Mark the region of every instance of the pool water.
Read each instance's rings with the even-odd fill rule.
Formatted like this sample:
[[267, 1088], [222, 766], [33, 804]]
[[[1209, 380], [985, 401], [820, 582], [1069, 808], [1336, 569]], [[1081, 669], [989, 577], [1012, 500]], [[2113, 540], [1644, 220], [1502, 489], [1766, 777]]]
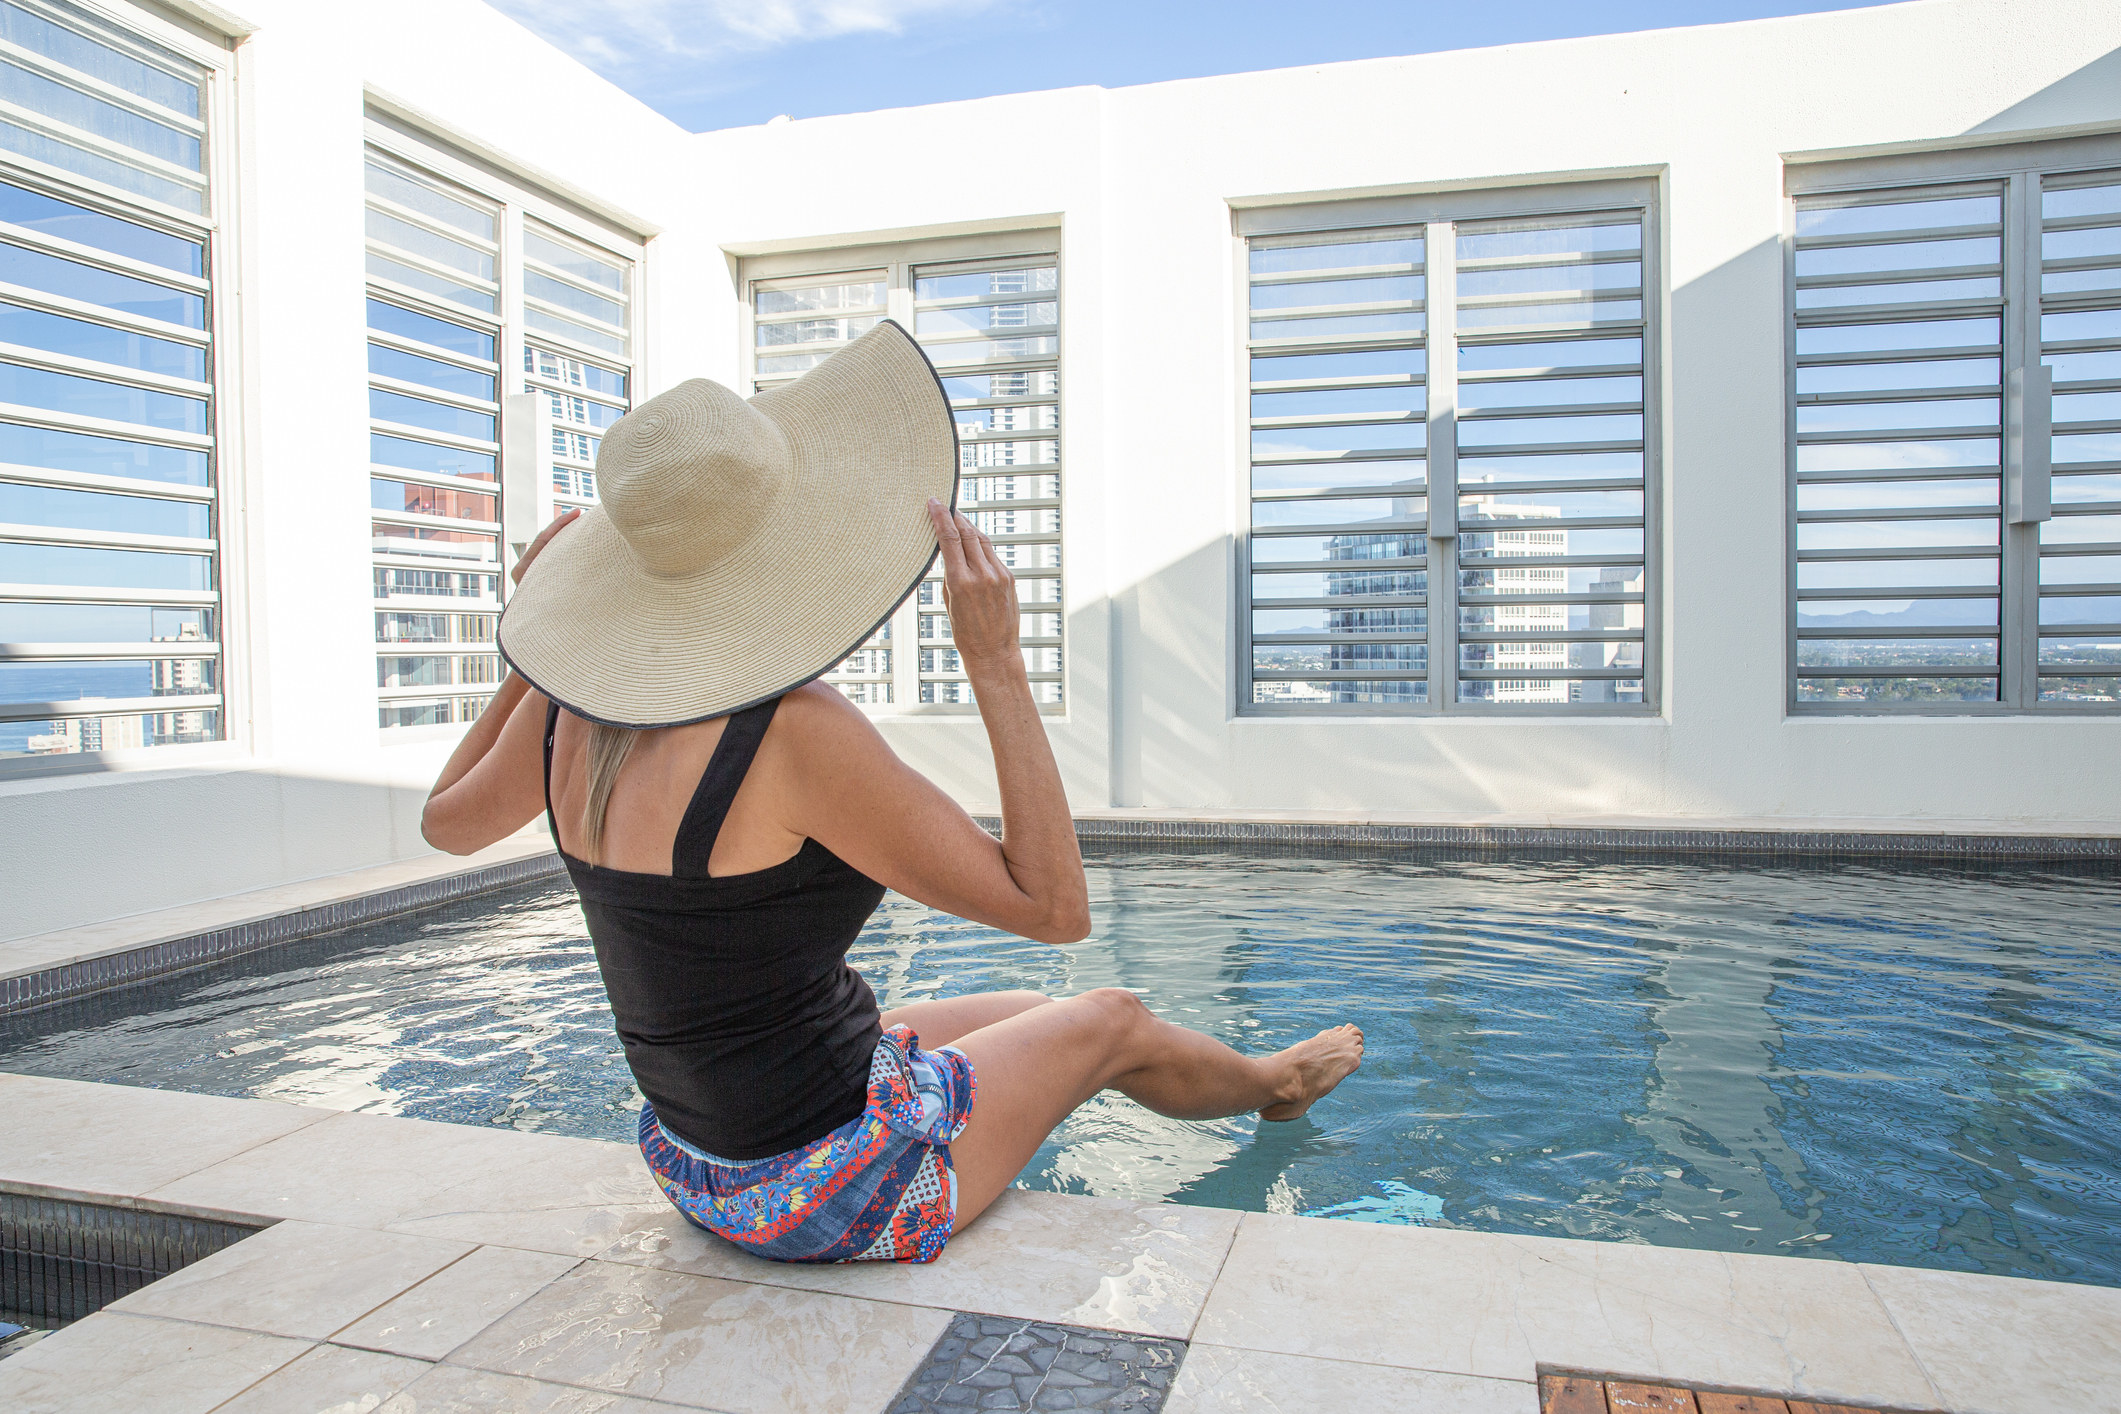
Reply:
[[[890, 896], [851, 955], [886, 1005], [987, 989], [1131, 987], [1163, 1014], [1251, 1052], [1280, 1048], [1330, 1022], [1356, 1020], [1369, 1035], [1366, 1066], [1298, 1123], [1168, 1121], [1109, 1093], [1076, 1112], [1023, 1173], [1024, 1187], [1351, 1219], [1859, 1260], [2121, 1285], [2121, 873], [2111, 866], [1754, 864], [1545, 857], [1411, 858], [1173, 853], [1092, 858], [1093, 938], [1065, 948], [1031, 944]], [[496, 894], [0, 1023], [0, 1069], [282, 1100], [629, 1141], [640, 1100], [622, 1060], [575, 901], [563, 883]]]

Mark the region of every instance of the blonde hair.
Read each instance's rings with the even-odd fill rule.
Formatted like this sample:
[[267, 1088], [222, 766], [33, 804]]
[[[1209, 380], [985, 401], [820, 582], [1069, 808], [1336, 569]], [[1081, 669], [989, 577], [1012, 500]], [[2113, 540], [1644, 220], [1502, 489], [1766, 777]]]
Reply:
[[585, 756], [587, 791], [581, 823], [583, 859], [591, 864], [601, 862], [607, 808], [618, 777], [630, 752], [641, 733], [637, 730], [590, 722]]

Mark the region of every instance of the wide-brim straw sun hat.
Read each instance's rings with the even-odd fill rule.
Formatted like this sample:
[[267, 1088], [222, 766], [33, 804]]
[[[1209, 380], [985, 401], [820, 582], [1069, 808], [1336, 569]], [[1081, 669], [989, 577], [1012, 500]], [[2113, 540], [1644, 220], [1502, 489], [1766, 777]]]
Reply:
[[547, 542], [507, 604], [497, 632], [501, 654], [529, 684], [580, 717], [625, 728], [676, 725], [717, 717], [772, 698], [823, 675], [868, 639], [922, 579], [938, 550], [927, 500], [954, 507], [959, 458], [955, 423], [941, 383], [923, 351], [899, 324], [886, 320], [791, 383], [746, 399], [710, 379], [691, 379], [640, 404], [606, 431], [595, 466], [601, 501]]

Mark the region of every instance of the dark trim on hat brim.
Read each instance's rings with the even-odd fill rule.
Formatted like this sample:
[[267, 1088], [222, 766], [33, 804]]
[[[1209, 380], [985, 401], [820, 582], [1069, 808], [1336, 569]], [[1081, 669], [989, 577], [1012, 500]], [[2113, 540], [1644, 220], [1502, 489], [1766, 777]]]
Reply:
[[[832, 656], [823, 666], [782, 687], [746, 702], [700, 716], [663, 722], [632, 723], [609, 720], [581, 710], [541, 686], [509, 654], [496, 626], [496, 649], [508, 666], [537, 692], [575, 716], [591, 723], [628, 730], [643, 730], [695, 724], [725, 717], [783, 696], [824, 676], [888, 623], [924, 579], [940, 554], [940, 542], [905, 589], [896, 597], [881, 617], [844, 649]], [[886, 317], [878, 322], [898, 330], [916, 352], [929, 372], [950, 427], [952, 442], [952, 483], [947, 508], [955, 515], [957, 493], [962, 477], [961, 444], [948, 396], [934, 365], [913, 335], [894, 319]]]

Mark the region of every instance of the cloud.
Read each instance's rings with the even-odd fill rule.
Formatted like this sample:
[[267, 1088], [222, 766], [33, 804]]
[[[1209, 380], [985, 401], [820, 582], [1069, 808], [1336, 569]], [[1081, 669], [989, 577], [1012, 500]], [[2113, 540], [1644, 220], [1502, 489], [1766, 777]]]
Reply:
[[782, 47], [855, 34], [899, 35], [912, 25], [993, 9], [1013, 0], [492, 0], [498, 9], [623, 84], [627, 75], [680, 62], [706, 66]]

